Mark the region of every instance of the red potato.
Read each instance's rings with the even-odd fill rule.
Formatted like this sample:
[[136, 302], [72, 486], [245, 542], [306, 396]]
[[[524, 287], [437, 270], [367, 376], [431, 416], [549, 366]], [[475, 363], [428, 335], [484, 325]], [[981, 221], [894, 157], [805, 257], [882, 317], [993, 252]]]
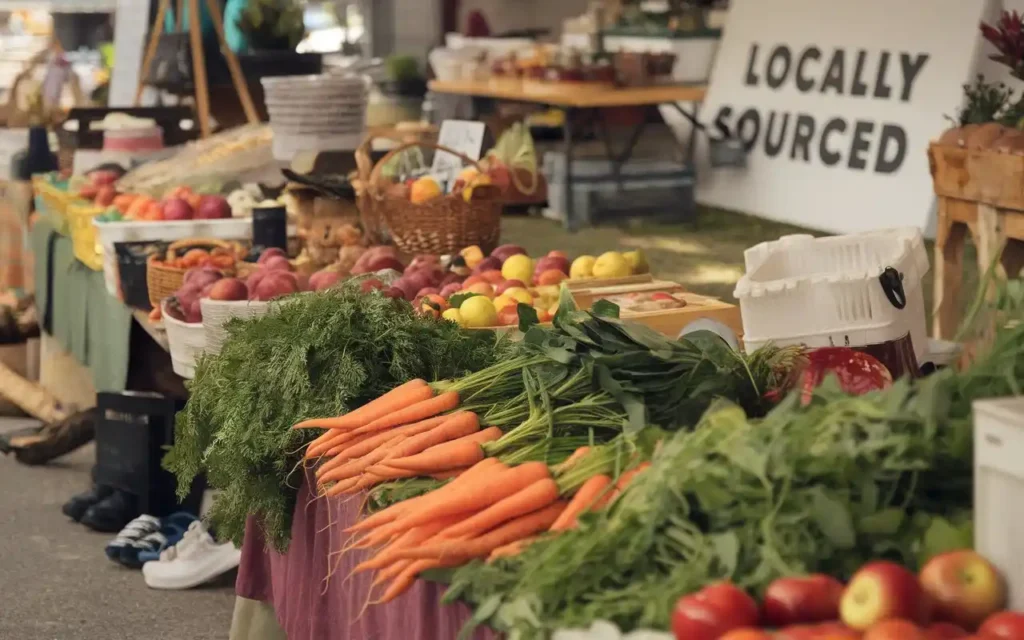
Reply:
[[299, 291], [297, 282], [295, 278], [289, 274], [281, 272], [270, 271], [258, 284], [253, 291], [253, 300], [267, 301]]
[[291, 264], [287, 258], [282, 256], [273, 256], [262, 263], [262, 268], [268, 271], [292, 271], [292, 267]]
[[287, 258], [285, 251], [278, 247], [272, 247], [264, 250], [259, 256], [257, 262], [259, 264], [264, 264], [265, 262], [273, 257], [280, 257]]
[[231, 208], [224, 197], [217, 195], [203, 195], [200, 200], [194, 216], [197, 219], [224, 219], [231, 218], [232, 213]]
[[462, 283], [450, 283], [442, 288], [439, 293], [443, 298], [447, 299], [462, 290]]
[[368, 262], [367, 267], [367, 272], [377, 272], [387, 270], [394, 270], [400, 273], [404, 272], [404, 266], [397, 258], [389, 256], [381, 256], [383, 257], [376, 258]]
[[201, 323], [202, 321], [202, 313], [200, 303], [200, 299], [197, 297], [191, 301], [185, 312], [185, 322], [192, 324]]
[[256, 288], [266, 275], [271, 272], [261, 269], [254, 272], [248, 276], [245, 283], [251, 296]]
[[187, 270], [183, 277], [183, 285], [193, 284], [200, 288], [211, 282], [221, 279], [223, 275], [219, 270], [209, 267], [196, 267]]
[[384, 296], [394, 299], [405, 299], [405, 293], [402, 289], [395, 286], [392, 286], [384, 290]]
[[342, 276], [341, 272], [323, 270], [315, 273], [309, 278], [309, 288], [314, 291], [318, 291], [330, 288], [342, 280]]
[[161, 210], [164, 220], [172, 221], [187, 220], [192, 219], [194, 214], [192, 208], [187, 201], [181, 198], [170, 198], [161, 205]]
[[247, 300], [249, 293], [246, 284], [239, 279], [235, 278], [224, 278], [212, 284], [207, 296], [212, 300], [225, 301], [234, 301]]

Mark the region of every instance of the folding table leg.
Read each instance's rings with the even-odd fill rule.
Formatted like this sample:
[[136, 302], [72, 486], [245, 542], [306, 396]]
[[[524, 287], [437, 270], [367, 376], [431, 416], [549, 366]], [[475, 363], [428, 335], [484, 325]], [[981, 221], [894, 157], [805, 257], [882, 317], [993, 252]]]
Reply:
[[573, 108], [564, 108], [563, 134], [564, 140], [565, 171], [563, 189], [563, 201], [565, 209], [563, 221], [563, 225], [568, 231], [573, 232], [578, 231], [579, 223], [574, 214], [573, 191], [573, 169], [572, 171], [574, 146], [572, 120], [574, 113]]

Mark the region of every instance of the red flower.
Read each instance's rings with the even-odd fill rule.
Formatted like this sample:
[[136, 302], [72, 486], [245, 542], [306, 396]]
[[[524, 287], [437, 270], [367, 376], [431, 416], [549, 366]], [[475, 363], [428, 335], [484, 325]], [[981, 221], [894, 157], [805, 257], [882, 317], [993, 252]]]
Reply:
[[995, 47], [999, 55], [994, 55], [990, 58], [1007, 66], [1008, 66], [1016, 77], [1024, 77], [1024, 18], [1016, 11], [1004, 11], [995, 26], [982, 23], [980, 29], [983, 37]]

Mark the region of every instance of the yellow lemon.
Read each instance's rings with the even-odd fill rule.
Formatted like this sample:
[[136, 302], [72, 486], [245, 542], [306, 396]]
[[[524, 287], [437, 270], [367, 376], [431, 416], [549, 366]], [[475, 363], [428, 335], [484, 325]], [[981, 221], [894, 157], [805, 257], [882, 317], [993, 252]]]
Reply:
[[501, 272], [504, 279], [509, 280], [518, 280], [523, 283], [528, 283], [532, 281], [533, 271], [533, 260], [528, 256], [521, 254], [515, 254], [506, 259], [502, 266]]
[[632, 273], [635, 274], [639, 274], [648, 273], [650, 270], [645, 254], [640, 250], [635, 250], [630, 252], [622, 253], [623, 257], [629, 265]]
[[494, 305], [490, 299], [484, 296], [474, 296], [464, 301], [459, 308], [460, 313], [463, 321], [463, 326], [474, 328], [477, 327], [491, 327], [497, 325], [497, 312]]
[[504, 308], [508, 306], [517, 304], [517, 300], [507, 295], [503, 294], [495, 298], [493, 301], [494, 306], [497, 311], [500, 311]]
[[462, 326], [463, 321], [459, 308], [449, 308], [442, 313], [442, 318], [456, 323]]
[[521, 302], [532, 306], [533, 302], [533, 297], [526, 289], [519, 287], [511, 287], [503, 293], [504, 296], [512, 298], [517, 302]]
[[593, 266], [593, 276], [599, 278], [613, 278], [629, 276], [632, 272], [629, 264], [620, 252], [609, 251], [598, 257]]
[[581, 279], [593, 277], [593, 271], [596, 260], [595, 256], [583, 255], [575, 259], [570, 267], [569, 279]]

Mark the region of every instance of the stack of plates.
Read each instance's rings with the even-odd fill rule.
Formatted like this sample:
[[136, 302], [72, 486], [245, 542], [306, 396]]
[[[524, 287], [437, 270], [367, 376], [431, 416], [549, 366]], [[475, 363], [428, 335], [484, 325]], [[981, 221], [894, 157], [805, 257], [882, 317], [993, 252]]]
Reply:
[[319, 75], [268, 77], [261, 79], [273, 134], [273, 148], [275, 159], [289, 160], [299, 151], [354, 150], [363, 139], [366, 119], [367, 85], [364, 77], [335, 73]]

